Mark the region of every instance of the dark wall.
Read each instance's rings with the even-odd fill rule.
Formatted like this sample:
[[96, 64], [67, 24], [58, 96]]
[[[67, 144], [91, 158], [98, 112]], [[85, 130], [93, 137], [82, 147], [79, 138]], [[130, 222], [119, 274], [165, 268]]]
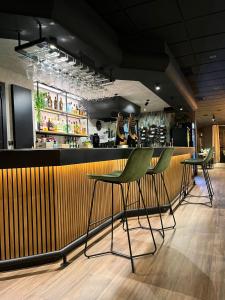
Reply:
[[140, 114], [140, 106], [137, 105], [119, 96], [114, 97], [101, 100], [94, 102], [95, 101], [87, 102], [88, 112], [89, 115], [91, 119], [96, 119], [109, 120], [113, 118], [116, 118], [119, 112], [123, 113], [124, 116], [128, 116], [131, 112], [132, 113], [137, 116]]
[[15, 85], [11, 85], [12, 102], [13, 120], [13, 128], [14, 144], [14, 148], [18, 149], [25, 148], [31, 148], [33, 145], [33, 121], [32, 114], [32, 97], [31, 90]]
[[6, 115], [6, 106], [5, 89], [5, 85], [4, 83], [0, 83], [0, 149], [6, 149], [7, 147], [7, 132]]
[[212, 147], [212, 127], [211, 125], [209, 126], [203, 127], [199, 129], [198, 130], [198, 136], [199, 142], [198, 140], [199, 149], [201, 145], [204, 148], [208, 148]]

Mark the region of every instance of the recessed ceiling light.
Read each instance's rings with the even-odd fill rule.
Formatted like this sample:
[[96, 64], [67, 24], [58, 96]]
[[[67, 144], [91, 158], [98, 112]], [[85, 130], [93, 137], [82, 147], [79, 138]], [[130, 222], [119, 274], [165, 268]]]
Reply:
[[161, 88], [159, 83], [156, 83], [155, 86], [154, 86], [156, 91], [159, 91]]
[[183, 111], [183, 107], [180, 107], [179, 110], [182, 111]]
[[218, 56], [214, 55], [210, 55], [209, 57], [210, 59], [214, 59]]

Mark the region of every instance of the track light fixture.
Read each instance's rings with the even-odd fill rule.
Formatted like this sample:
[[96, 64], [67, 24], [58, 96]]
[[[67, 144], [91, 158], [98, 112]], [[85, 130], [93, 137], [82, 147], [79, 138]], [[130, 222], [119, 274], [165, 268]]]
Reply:
[[148, 98], [145, 103], [145, 107], [146, 106], [148, 105], [150, 100]]

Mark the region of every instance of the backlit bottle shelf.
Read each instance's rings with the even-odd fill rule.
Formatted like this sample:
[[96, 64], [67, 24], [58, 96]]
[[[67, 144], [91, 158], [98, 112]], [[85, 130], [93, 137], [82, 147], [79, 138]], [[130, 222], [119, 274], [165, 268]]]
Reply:
[[77, 134], [67, 133], [63, 132], [49, 131], [43, 131], [37, 130], [36, 133], [37, 134], [53, 135], [62, 136], [78, 137], [86, 137], [89, 135]]
[[49, 108], [43, 108], [45, 109], [40, 109], [41, 112], [52, 113], [54, 114], [67, 116], [75, 118], [83, 119], [87, 119], [87, 115], [78, 115], [63, 111], [53, 109]]

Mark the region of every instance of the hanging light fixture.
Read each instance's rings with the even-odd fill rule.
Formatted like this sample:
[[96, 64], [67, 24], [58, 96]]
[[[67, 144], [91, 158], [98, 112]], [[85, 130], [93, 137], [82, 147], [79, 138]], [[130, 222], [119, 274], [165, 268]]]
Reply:
[[212, 122], [215, 122], [216, 119], [214, 113], [212, 117]]

